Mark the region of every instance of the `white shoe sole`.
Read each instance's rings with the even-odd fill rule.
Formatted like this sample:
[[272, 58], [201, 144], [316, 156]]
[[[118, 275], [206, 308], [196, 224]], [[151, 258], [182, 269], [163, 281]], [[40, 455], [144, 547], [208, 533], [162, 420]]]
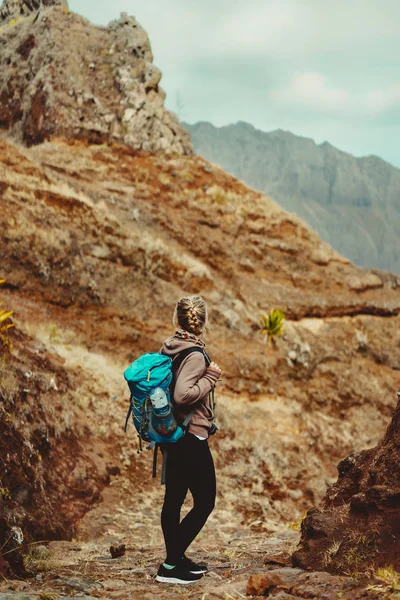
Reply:
[[195, 583], [200, 580], [198, 579], [197, 579], [190, 581], [183, 580], [176, 578], [165, 577], [157, 575], [156, 577], [156, 581], [164, 583], [181, 584], [188, 584]]
[[190, 573], [197, 574], [204, 574], [208, 571], [207, 570], [203, 570], [193, 571], [191, 569]]

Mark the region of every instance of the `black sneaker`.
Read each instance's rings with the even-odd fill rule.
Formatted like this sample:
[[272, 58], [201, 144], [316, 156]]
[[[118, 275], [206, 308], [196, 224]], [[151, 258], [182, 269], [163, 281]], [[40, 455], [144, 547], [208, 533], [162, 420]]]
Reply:
[[160, 566], [157, 573], [156, 578], [157, 581], [165, 583], [180, 584], [188, 584], [196, 582], [202, 578], [204, 574], [196, 574], [191, 572], [185, 567], [180, 564], [171, 569], [168, 569], [161, 565]]
[[208, 570], [208, 566], [204, 563], [196, 563], [186, 556], [184, 555], [181, 561], [180, 565], [183, 566], [187, 569], [192, 573], [199, 574], [203, 574], [207, 572]]

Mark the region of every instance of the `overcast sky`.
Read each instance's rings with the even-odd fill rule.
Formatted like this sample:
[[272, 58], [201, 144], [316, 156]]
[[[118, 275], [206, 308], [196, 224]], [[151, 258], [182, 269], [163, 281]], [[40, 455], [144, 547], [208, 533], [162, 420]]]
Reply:
[[244, 120], [265, 131], [281, 128], [315, 139], [319, 143], [326, 140], [341, 149], [357, 155], [377, 154], [400, 168], [400, 1], [395, 0], [69, 0], [70, 8], [98, 24], [106, 24], [124, 11], [134, 16], [150, 35], [155, 64], [163, 71], [162, 85], [167, 93], [167, 107], [189, 123], [205, 120], [219, 126]]

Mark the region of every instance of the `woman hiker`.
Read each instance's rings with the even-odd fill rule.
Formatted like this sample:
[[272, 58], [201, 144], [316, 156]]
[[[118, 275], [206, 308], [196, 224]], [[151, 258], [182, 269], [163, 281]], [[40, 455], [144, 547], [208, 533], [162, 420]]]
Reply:
[[[210, 396], [221, 374], [221, 370], [217, 364], [210, 361], [204, 350], [205, 344], [201, 336], [207, 322], [207, 309], [205, 301], [200, 296], [188, 296], [180, 299], [174, 311], [173, 324], [176, 330], [174, 335], [165, 340], [159, 352], [179, 361], [179, 354], [195, 346], [195, 351], [186, 352], [175, 370], [173, 361], [173, 395], [176, 417], [183, 422], [188, 415], [192, 413], [185, 435], [178, 442], [168, 445], [168, 456], [166, 470], [166, 488], [161, 517], [161, 523], [165, 541], [167, 555], [164, 563], [159, 566], [156, 581], [185, 584], [199, 580], [207, 570], [206, 564], [197, 564], [184, 554], [187, 549], [202, 529], [214, 507], [216, 494], [216, 482], [214, 465], [208, 442], [209, 435], [215, 432], [213, 408]], [[180, 518], [181, 509], [189, 489], [193, 497], [193, 507], [181, 522]]]

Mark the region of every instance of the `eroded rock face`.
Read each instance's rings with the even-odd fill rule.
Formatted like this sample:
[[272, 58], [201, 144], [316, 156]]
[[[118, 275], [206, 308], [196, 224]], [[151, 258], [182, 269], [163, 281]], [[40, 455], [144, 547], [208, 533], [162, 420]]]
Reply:
[[359, 571], [369, 566], [383, 566], [392, 565], [396, 570], [400, 570], [400, 390], [398, 394], [398, 404], [390, 424], [382, 441], [376, 448], [353, 453], [339, 463], [338, 467], [339, 475], [338, 481], [329, 489], [320, 508], [309, 511], [302, 524], [302, 536], [299, 549], [293, 555], [293, 563], [304, 568], [323, 569], [335, 572], [344, 572]]
[[178, 122], [175, 116], [164, 109], [165, 92], [159, 87], [161, 72], [154, 66], [150, 43], [146, 33], [134, 18], [122, 13], [120, 19], [112, 22], [107, 28], [93, 26], [83, 18], [70, 12], [65, 0], [44, 0], [41, 5], [37, 0], [9, 0], [0, 9], [0, 130], [10, 131], [14, 137], [32, 146], [55, 136], [82, 138], [92, 141], [119, 140], [135, 148], [151, 152], [173, 152], [190, 155], [192, 148], [189, 135]]
[[17, 19], [19, 17], [28, 15], [32, 13], [36, 13], [41, 7], [62, 6], [68, 8], [68, 4], [67, 0], [5, 0], [0, 9], [0, 22], [6, 23], [13, 19]]
[[58, 357], [47, 352], [43, 347], [16, 328], [11, 330], [12, 352], [4, 342], [4, 337], [0, 339], [0, 464], [0, 574], [6, 577], [12, 574], [22, 576], [27, 575], [20, 549], [33, 540], [70, 539], [76, 530], [76, 525], [87, 509], [99, 500], [102, 488], [109, 483], [109, 476], [104, 463], [98, 455], [103, 450], [94, 448], [93, 437], [86, 431], [81, 440], [77, 420], [72, 409], [75, 385], [72, 378], [62, 366]]

